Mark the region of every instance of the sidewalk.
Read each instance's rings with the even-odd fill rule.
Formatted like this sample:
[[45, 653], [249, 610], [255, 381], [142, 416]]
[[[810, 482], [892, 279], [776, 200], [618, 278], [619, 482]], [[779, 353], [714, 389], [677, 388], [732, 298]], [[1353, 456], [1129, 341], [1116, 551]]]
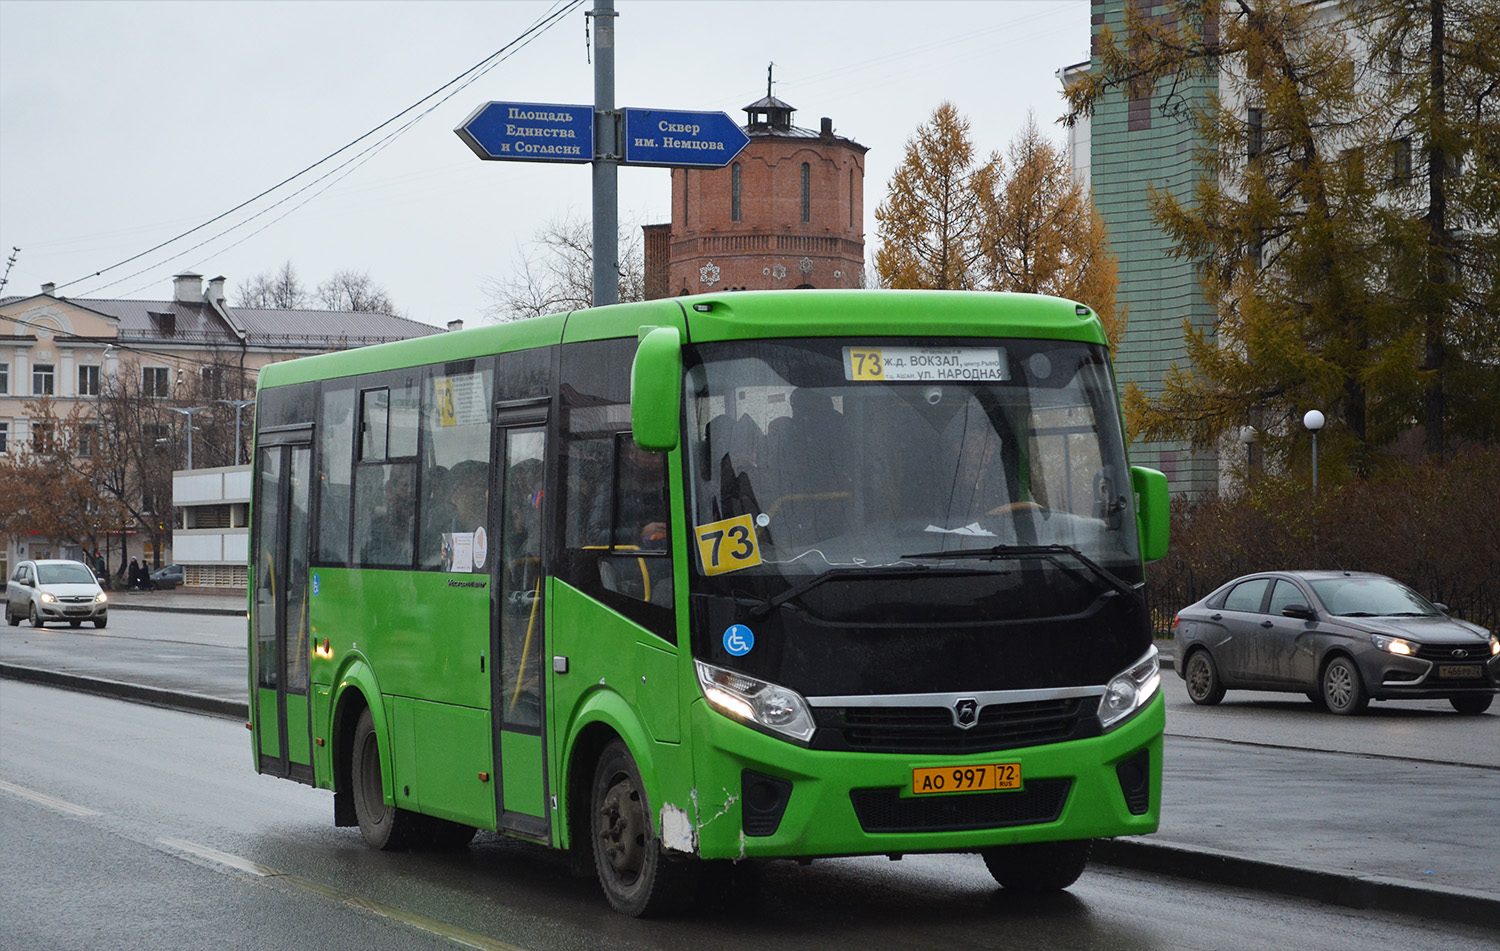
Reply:
[[[1098, 863], [1293, 896], [1347, 907], [1419, 915], [1500, 930], [1500, 901], [1494, 889], [1500, 878], [1500, 853], [1492, 847], [1500, 814], [1500, 772], [1493, 768], [1234, 743], [1171, 733], [1170, 715], [1165, 753], [1161, 830], [1156, 835], [1097, 841], [1093, 857]], [[239, 719], [248, 717], [245, 649], [239, 635], [195, 642], [165, 634], [156, 638], [54, 628], [39, 630], [0, 627], [0, 676]], [[110, 600], [115, 609], [244, 615], [243, 597], [172, 592], [121, 592]]]
[[246, 592], [242, 589], [215, 590], [180, 587], [174, 590], [141, 591], [116, 589], [108, 592], [110, 610], [132, 610], [163, 611], [226, 616], [245, 615], [248, 605]]

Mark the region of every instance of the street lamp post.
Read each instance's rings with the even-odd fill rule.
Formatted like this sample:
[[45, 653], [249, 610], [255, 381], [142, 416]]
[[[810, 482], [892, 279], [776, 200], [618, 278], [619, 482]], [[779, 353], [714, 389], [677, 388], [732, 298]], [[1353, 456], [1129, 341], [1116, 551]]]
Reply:
[[188, 408], [170, 407], [171, 411], [182, 413], [188, 417], [187, 426], [187, 435], [186, 446], [187, 452], [186, 469], [193, 470], [193, 447], [192, 434], [195, 427], [193, 414], [197, 412], [207, 410], [206, 406], [186, 407]]
[[1310, 431], [1312, 440], [1312, 477], [1311, 482], [1313, 495], [1316, 495], [1318, 483], [1318, 466], [1317, 439], [1318, 431], [1325, 425], [1325, 416], [1321, 411], [1314, 409], [1307, 412], [1303, 418], [1303, 425]]
[[236, 411], [236, 430], [235, 443], [234, 464], [239, 465], [241, 441], [241, 412], [245, 407], [254, 405], [255, 400], [241, 400], [215, 399], [219, 403], [234, 406]]

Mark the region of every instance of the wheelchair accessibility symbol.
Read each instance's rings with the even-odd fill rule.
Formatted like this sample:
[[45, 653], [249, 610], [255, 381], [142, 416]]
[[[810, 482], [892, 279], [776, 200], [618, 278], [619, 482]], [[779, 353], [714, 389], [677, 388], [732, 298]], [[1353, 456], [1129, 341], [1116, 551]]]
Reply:
[[733, 656], [742, 656], [748, 653], [754, 646], [754, 636], [751, 630], [745, 625], [735, 624], [726, 629], [723, 638], [723, 644], [726, 652]]

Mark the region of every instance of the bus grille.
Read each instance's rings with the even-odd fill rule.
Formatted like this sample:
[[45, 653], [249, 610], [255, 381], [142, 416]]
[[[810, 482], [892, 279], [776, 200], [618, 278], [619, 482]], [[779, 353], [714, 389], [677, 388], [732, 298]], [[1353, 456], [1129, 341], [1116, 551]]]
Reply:
[[818, 709], [815, 713], [820, 730], [813, 742], [814, 748], [865, 752], [966, 754], [1017, 748], [1098, 735], [1097, 696], [1005, 704], [992, 704], [981, 708], [977, 724], [968, 730], [956, 727], [952, 711], [945, 707], [846, 707]]
[[1057, 778], [1028, 781], [1023, 790], [1015, 792], [977, 793], [902, 798], [900, 788], [854, 789], [849, 793], [861, 828], [868, 833], [893, 833], [963, 831], [1052, 822], [1060, 815], [1071, 786], [1071, 779]]

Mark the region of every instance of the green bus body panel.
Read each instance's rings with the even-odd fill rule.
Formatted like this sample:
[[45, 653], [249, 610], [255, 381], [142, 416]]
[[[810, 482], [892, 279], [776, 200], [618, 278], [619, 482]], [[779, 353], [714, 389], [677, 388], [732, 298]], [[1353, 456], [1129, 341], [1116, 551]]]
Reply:
[[[332, 688], [332, 702], [329, 720], [332, 725], [335, 715], [347, 704], [361, 702], [370, 709], [376, 735], [386, 741], [378, 745], [382, 774], [384, 803], [389, 805], [394, 803], [393, 783], [394, 761], [390, 754], [390, 720], [380, 694], [378, 681], [368, 659], [357, 653], [348, 653], [340, 661], [338, 675], [334, 681], [338, 686]], [[334, 788], [332, 771], [316, 775], [316, 784], [323, 788]], [[335, 750], [334, 755], [349, 757], [351, 750]], [[331, 724], [327, 745], [334, 746]], [[314, 669], [315, 687], [317, 674]]]
[[[491, 731], [489, 711], [400, 697], [394, 698], [397, 757], [396, 778], [398, 782], [396, 805], [478, 827], [495, 828], [495, 788], [480, 775], [492, 776]], [[535, 774], [540, 775], [539, 762]]]
[[1040, 295], [983, 293], [960, 291], [913, 291], [805, 290], [788, 293], [769, 291], [695, 295], [688, 299], [694, 309], [689, 318], [689, 337], [694, 342], [782, 337], [956, 336], [961, 337], [995, 336], [1057, 339], [1106, 344], [1101, 322], [1088, 310], [1080, 317], [1075, 302]]
[[332, 721], [333, 707], [331, 686], [326, 684], [312, 684], [312, 710], [311, 708], [313, 736], [323, 742], [315, 744], [312, 751], [315, 785], [322, 788], [332, 788], [333, 762]]
[[279, 722], [277, 707], [277, 693], [275, 689], [254, 687], [256, 716], [255, 725], [259, 754], [277, 758], [280, 754], [278, 734]]
[[288, 747], [288, 759], [291, 764], [311, 765], [311, 743], [309, 727], [309, 704], [307, 696], [288, 693], [286, 707]]
[[[1099, 737], [1022, 749], [957, 756], [931, 756], [813, 752], [763, 734], [713, 711], [704, 700], [694, 703], [691, 710], [696, 798], [676, 803], [693, 819], [700, 857], [728, 859], [864, 853], [962, 851], [1003, 844], [1153, 833], [1159, 825], [1165, 700], [1159, 693], [1146, 707], [1118, 729]], [[971, 831], [896, 833], [866, 833], [859, 825], [849, 795], [851, 789], [899, 787], [909, 798], [913, 767], [982, 765], [1004, 762], [1020, 762], [1023, 781], [1069, 776], [1074, 781], [1061, 815], [1055, 822]], [[795, 787], [776, 834], [762, 837], [741, 836], [741, 770], [748, 768], [792, 780]], [[1125, 802], [1114, 766], [1144, 749], [1150, 752], [1150, 807], [1145, 815], [1132, 815]], [[959, 795], [1008, 795], [1004, 793], [972, 793]]]
[[[534, 734], [526, 734], [501, 730], [501, 778], [504, 783], [504, 805], [507, 812], [539, 817], [546, 817], [545, 798], [542, 781], [544, 767], [541, 736]], [[492, 815], [494, 799], [491, 794], [490, 806]], [[492, 828], [495, 824], [492, 817], [489, 824]]]
[[[602, 725], [624, 740], [635, 758], [655, 820], [659, 822], [659, 802], [691, 789], [691, 764], [681, 743], [664, 741], [654, 735], [646, 718], [656, 716], [680, 719], [678, 696], [682, 666], [677, 653], [660, 638], [566, 584], [554, 579], [549, 587], [552, 610], [552, 655], [568, 657], [567, 674], [550, 673], [551, 787], [558, 796], [561, 815], [553, 824], [555, 845], [567, 847], [566, 777], [580, 736], [593, 725]], [[662, 785], [664, 777], [678, 777], [677, 790]], [[670, 733], [677, 728], [658, 723], [658, 729]]]
[[[489, 647], [489, 589], [449, 586], [449, 581], [489, 580], [487, 575], [317, 567], [318, 591], [310, 600], [310, 624], [315, 645], [328, 640], [332, 659], [356, 649], [378, 667], [382, 695], [412, 697], [481, 709], [490, 708]], [[314, 656], [312, 681], [326, 684], [333, 681], [332, 660]]]

